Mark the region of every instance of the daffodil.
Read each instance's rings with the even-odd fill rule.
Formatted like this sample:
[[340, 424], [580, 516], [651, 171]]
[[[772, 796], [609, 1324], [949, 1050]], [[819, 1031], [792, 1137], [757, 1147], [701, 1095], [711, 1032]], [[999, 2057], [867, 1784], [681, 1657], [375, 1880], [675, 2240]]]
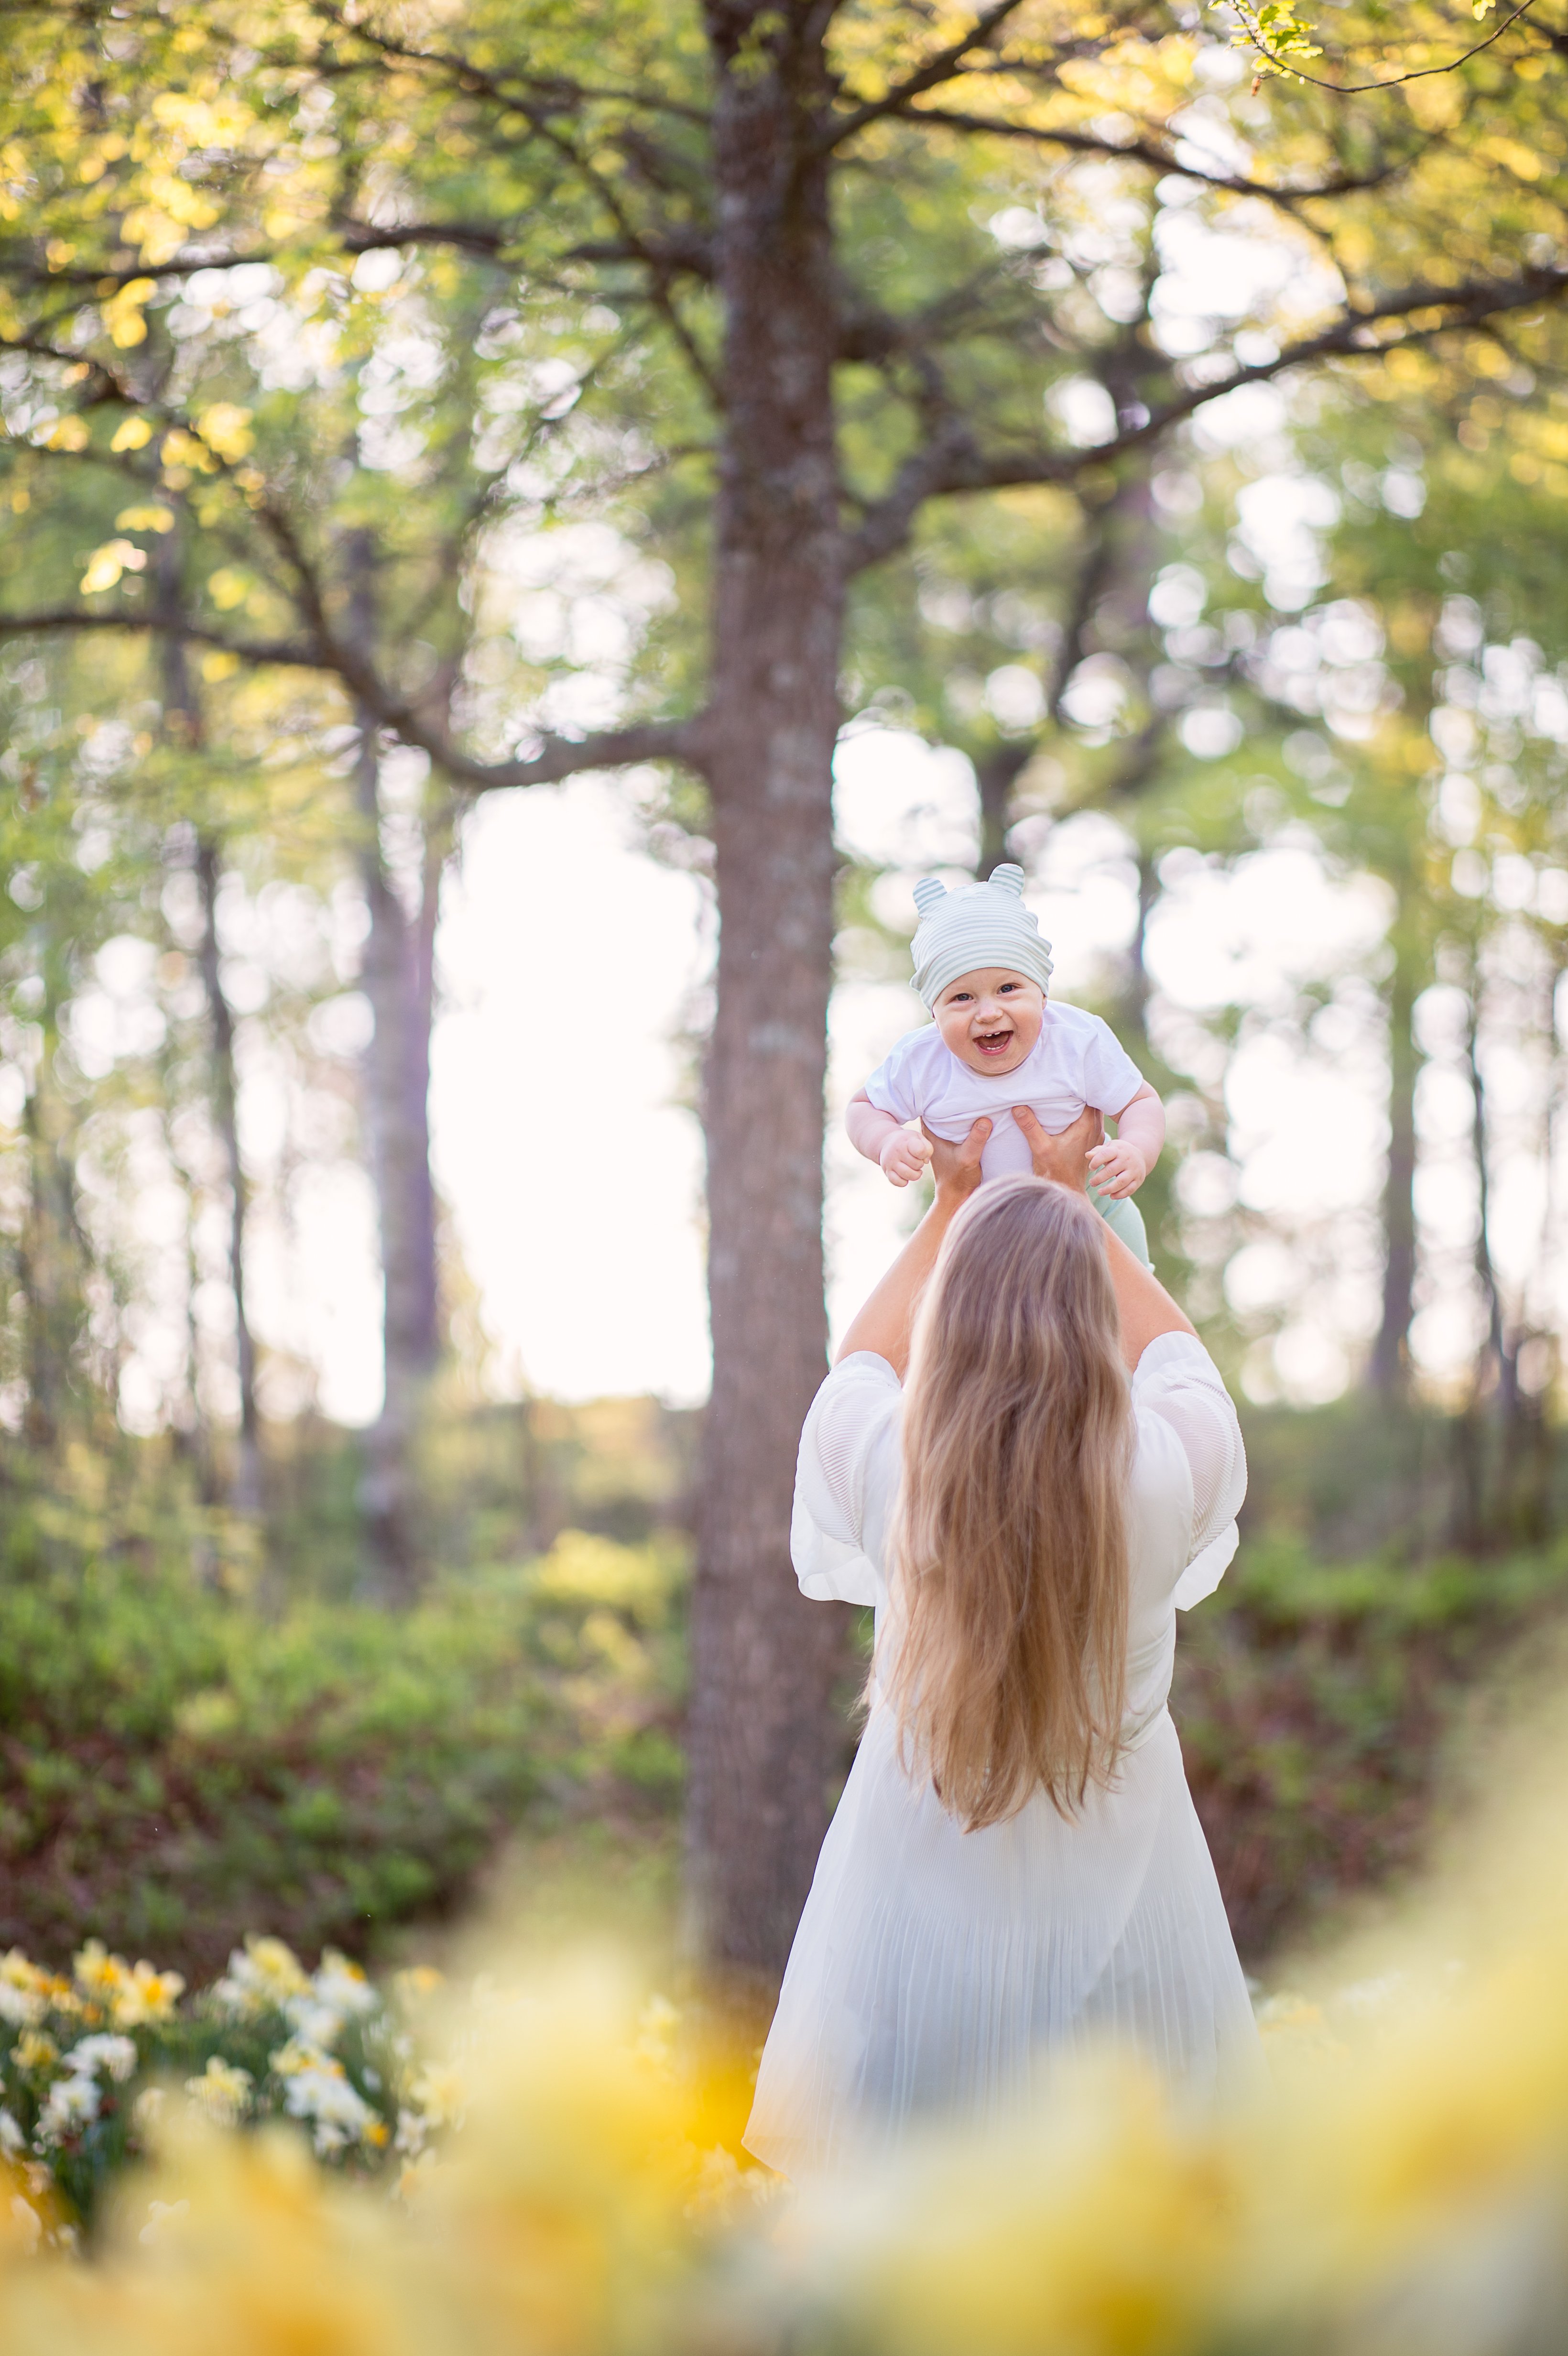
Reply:
[[185, 2081], [185, 2093], [208, 2119], [223, 2126], [237, 2126], [249, 2108], [254, 2083], [251, 2073], [215, 2056], [209, 2057], [204, 2073]]
[[144, 1960], [139, 1960], [112, 1994], [110, 2013], [117, 2027], [127, 2028], [164, 2024], [172, 2019], [186, 1985], [183, 1976], [175, 1971], [159, 1971]]

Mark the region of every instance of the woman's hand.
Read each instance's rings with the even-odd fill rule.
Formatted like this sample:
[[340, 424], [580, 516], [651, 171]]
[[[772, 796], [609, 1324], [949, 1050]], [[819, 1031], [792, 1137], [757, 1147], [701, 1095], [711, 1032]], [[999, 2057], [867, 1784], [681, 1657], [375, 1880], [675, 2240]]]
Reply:
[[993, 1126], [987, 1117], [980, 1117], [962, 1141], [957, 1144], [938, 1137], [922, 1122], [923, 1132], [932, 1150], [932, 1167], [937, 1199], [943, 1205], [955, 1207], [981, 1183], [981, 1157]]
[[1081, 1192], [1086, 1191], [1090, 1153], [1104, 1143], [1104, 1119], [1097, 1109], [1088, 1107], [1068, 1129], [1055, 1135], [1045, 1131], [1033, 1111], [1028, 1106], [1014, 1108], [1014, 1117], [1030, 1150], [1034, 1173]]

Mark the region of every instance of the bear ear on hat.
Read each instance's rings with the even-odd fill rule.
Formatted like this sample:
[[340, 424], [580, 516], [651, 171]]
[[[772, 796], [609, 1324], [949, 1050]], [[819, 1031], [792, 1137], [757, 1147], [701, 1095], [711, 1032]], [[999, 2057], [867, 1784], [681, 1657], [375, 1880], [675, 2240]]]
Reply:
[[1023, 869], [1016, 863], [1005, 862], [996, 867], [987, 880], [989, 884], [1015, 895], [1021, 896], [1026, 880]]
[[923, 916], [929, 913], [937, 904], [947, 896], [945, 885], [936, 877], [923, 877], [913, 885], [913, 896], [917, 909]]

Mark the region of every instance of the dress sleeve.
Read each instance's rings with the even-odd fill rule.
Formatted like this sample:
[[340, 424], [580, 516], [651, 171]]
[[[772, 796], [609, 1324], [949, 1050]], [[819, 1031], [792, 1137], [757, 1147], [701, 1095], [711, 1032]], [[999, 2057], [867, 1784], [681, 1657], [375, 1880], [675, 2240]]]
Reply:
[[1234, 1405], [1210, 1355], [1191, 1334], [1160, 1335], [1146, 1348], [1132, 1378], [1134, 1411], [1157, 1413], [1174, 1433], [1190, 1467], [1194, 1496], [1191, 1556], [1174, 1593], [1178, 1608], [1188, 1609], [1214, 1590], [1240, 1544], [1236, 1517], [1247, 1488], [1243, 1442]]
[[814, 1600], [837, 1600], [861, 1604], [878, 1604], [882, 1599], [881, 1547], [885, 1521], [896, 1476], [898, 1420], [902, 1391], [891, 1365], [875, 1354], [861, 1351], [841, 1360], [824, 1382], [807, 1415], [800, 1443], [791, 1528], [792, 1558], [802, 1591]]
[[1144, 1084], [1143, 1074], [1102, 1018], [1093, 1017], [1093, 1030], [1084, 1051], [1084, 1096], [1086, 1103], [1113, 1118], [1125, 1108]]

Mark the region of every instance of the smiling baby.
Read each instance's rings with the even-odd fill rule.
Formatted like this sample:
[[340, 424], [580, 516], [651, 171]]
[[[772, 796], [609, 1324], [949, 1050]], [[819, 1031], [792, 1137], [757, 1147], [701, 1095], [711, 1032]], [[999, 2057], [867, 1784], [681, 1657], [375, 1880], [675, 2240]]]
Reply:
[[1110, 1226], [1146, 1265], [1149, 1258], [1142, 1217], [1131, 1198], [1156, 1162], [1166, 1131], [1161, 1101], [1100, 1017], [1047, 998], [1052, 960], [1035, 917], [1022, 904], [1022, 868], [1004, 863], [986, 881], [949, 893], [937, 879], [922, 879], [914, 894], [921, 919], [912, 942], [915, 989], [934, 1018], [932, 1025], [905, 1034], [850, 1101], [845, 1120], [851, 1141], [899, 1187], [922, 1175], [933, 1148], [910, 1122], [922, 1121], [938, 1138], [959, 1143], [982, 1115], [993, 1122], [982, 1160], [983, 1181], [1031, 1169], [1031, 1153], [1013, 1110], [1026, 1106], [1053, 1135], [1069, 1127], [1090, 1106], [1116, 1121], [1118, 1136], [1091, 1152], [1090, 1200]]

